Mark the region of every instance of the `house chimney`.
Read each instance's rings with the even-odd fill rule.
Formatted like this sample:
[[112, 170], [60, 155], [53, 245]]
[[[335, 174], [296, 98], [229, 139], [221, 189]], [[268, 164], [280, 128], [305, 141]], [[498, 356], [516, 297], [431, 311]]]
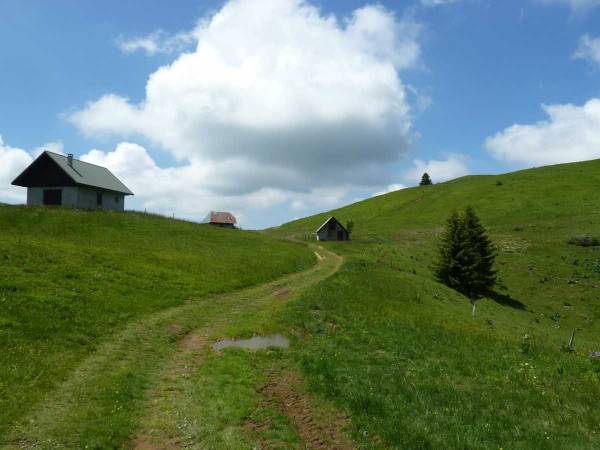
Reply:
[[73, 154], [68, 153], [70, 154], [67, 155], [68, 161], [68, 165], [71, 167], [73, 167]]

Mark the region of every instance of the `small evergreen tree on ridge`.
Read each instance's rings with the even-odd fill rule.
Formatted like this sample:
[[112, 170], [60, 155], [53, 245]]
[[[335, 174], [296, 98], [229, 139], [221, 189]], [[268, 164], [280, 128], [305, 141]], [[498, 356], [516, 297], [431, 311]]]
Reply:
[[428, 173], [425, 172], [423, 175], [421, 180], [419, 184], [421, 186], [431, 185], [433, 184], [431, 179]]

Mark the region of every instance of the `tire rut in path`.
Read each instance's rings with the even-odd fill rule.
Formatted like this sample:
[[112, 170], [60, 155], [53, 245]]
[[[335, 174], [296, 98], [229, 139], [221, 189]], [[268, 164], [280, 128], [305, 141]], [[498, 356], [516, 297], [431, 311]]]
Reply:
[[[161, 406], [161, 400], [167, 398], [172, 402], [176, 401], [178, 393], [178, 377], [189, 377], [191, 373], [199, 367], [203, 359], [203, 354], [210, 342], [209, 336], [216, 326], [212, 326], [186, 334], [179, 342], [176, 355], [162, 373], [160, 379], [160, 384], [149, 391], [150, 401], [150, 407], [147, 415], [150, 421], [159, 421], [162, 414]], [[167, 435], [161, 430], [150, 428], [144, 430], [133, 439], [132, 446], [134, 450], [176, 450], [182, 448], [180, 437]]]
[[[329, 411], [328, 418], [318, 417], [314, 414], [315, 408], [313, 400], [305, 391], [301, 378], [296, 373], [271, 370], [268, 375], [266, 384], [260, 392], [265, 397], [260, 406], [266, 408], [273, 406], [283, 414], [293, 426], [307, 449], [324, 450], [330, 449], [343, 450], [351, 450], [355, 448], [351, 441], [342, 430], [348, 427], [350, 420], [336, 411]], [[280, 448], [278, 443], [264, 441], [259, 443], [258, 448], [263, 449]], [[252, 430], [261, 431], [268, 427], [269, 423], [261, 424], [250, 422], [247, 427]]]

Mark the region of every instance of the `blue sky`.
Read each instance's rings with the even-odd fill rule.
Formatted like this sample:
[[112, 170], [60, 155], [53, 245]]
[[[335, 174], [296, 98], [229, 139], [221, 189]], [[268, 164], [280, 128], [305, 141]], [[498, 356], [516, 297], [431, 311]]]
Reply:
[[211, 1], [66, 1], [0, 0], [0, 201], [22, 203], [25, 189], [8, 187], [14, 175], [43, 148], [73, 153], [78, 157], [108, 166], [137, 193], [127, 206], [199, 220], [211, 209], [227, 209], [237, 214], [243, 227], [267, 227], [395, 188], [414, 185], [421, 171], [428, 170], [436, 182], [470, 173], [498, 173], [526, 167], [600, 157], [600, 0], [493, 0], [333, 1], [259, 0]]

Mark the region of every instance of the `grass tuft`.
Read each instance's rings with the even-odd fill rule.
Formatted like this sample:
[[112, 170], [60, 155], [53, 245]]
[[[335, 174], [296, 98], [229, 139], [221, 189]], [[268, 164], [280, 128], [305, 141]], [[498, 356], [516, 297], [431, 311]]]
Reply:
[[569, 244], [582, 247], [593, 247], [600, 246], [600, 241], [598, 238], [587, 235], [580, 235], [582, 236], [571, 237], [568, 241]]

